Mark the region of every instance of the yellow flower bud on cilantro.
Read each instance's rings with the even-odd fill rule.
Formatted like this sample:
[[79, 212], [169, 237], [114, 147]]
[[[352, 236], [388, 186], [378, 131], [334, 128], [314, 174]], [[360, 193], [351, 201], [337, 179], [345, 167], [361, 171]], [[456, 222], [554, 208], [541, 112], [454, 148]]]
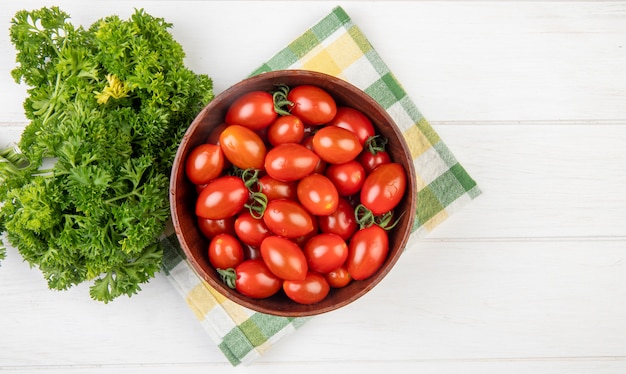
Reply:
[[168, 188], [170, 171], [179, 142], [195, 115], [213, 98], [212, 81], [207, 75], [197, 74], [185, 67], [183, 47], [167, 31], [172, 25], [139, 9], [126, 21], [114, 15], [100, 19], [88, 27], [77, 27], [68, 22], [69, 16], [57, 7], [16, 12], [10, 27], [10, 38], [17, 51], [17, 66], [11, 73], [16, 82], [28, 85], [28, 94], [24, 103], [25, 113], [29, 121], [18, 144], [19, 151], [4, 150], [0, 155], [0, 229], [25, 260], [41, 271], [50, 288], [62, 290], [84, 282], [91, 282], [90, 295], [97, 300], [108, 302], [122, 295], [133, 295], [160, 270], [162, 254], [159, 240], [169, 216]]

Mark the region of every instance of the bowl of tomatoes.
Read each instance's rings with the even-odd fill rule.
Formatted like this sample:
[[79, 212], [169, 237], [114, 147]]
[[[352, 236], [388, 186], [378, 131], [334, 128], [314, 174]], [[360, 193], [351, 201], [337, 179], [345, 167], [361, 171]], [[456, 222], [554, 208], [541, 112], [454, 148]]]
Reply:
[[303, 70], [282, 70], [259, 74], [235, 84], [218, 95], [198, 114], [185, 133], [174, 160], [171, 177], [170, 198], [173, 225], [182, 248], [190, 264], [200, 277], [228, 299], [252, 310], [273, 315], [293, 317], [321, 314], [347, 305], [363, 296], [383, 279], [397, 262], [408, 240], [414, 220], [416, 205], [415, 172], [410, 152], [401, 132], [384, 108], [363, 91], [342, 79], [318, 72]]

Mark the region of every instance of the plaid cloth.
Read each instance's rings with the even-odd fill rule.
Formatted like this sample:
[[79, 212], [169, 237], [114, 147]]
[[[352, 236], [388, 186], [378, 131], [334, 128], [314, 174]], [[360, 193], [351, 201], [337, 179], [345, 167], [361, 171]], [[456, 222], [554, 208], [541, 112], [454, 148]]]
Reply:
[[[480, 194], [478, 187], [425, 119], [365, 36], [341, 7], [336, 7], [325, 17], [252, 73], [254, 75], [268, 71], [284, 69], [304, 69], [322, 72], [336, 76], [348, 81], [365, 91], [380, 103], [388, 112], [404, 134], [412, 154], [417, 175], [418, 205], [411, 240], [423, 236], [468, 202]], [[185, 258], [175, 236], [170, 234], [163, 239], [164, 253], [164, 270], [168, 278], [181, 294], [202, 325], [232, 365], [249, 364], [259, 357], [278, 340], [295, 331], [310, 318], [287, 318], [267, 315], [249, 310], [226, 299], [199, 278]]]

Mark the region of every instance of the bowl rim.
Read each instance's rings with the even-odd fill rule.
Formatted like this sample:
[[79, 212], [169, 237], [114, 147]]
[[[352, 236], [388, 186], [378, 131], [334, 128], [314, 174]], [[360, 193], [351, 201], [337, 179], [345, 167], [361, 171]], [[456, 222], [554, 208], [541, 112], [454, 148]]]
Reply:
[[[201, 109], [186, 130], [177, 149], [172, 167], [170, 181], [170, 207], [173, 226], [180, 246], [187, 261], [198, 276], [223, 296], [242, 306], [258, 312], [285, 317], [297, 317], [317, 315], [338, 309], [355, 301], [363, 296], [382, 281], [395, 265], [407, 244], [415, 218], [417, 193], [415, 185], [416, 177], [414, 165], [411, 155], [410, 149], [402, 132], [387, 110], [367, 93], [346, 80], [322, 72], [300, 69], [285, 69], [265, 72], [246, 78], [232, 85], [217, 95], [206, 105]], [[296, 78], [321, 79], [324, 84], [317, 84], [321, 87], [339, 85], [349, 90], [363, 95], [362, 99], [366, 101], [366, 105], [371, 106], [382, 116], [387, 124], [394, 133], [402, 149], [401, 153], [407, 156], [406, 174], [407, 187], [405, 199], [409, 204], [406, 208], [410, 213], [405, 225], [397, 251], [394, 256], [390, 252], [387, 264], [374, 275], [368, 282], [349, 298], [343, 299], [333, 304], [324, 306], [293, 304], [299, 306], [297, 310], [279, 310], [266, 308], [258, 304], [259, 300], [246, 297], [237, 291], [228, 289], [223, 283], [217, 281], [209, 275], [194, 256], [185, 239], [177, 212], [175, 197], [177, 192], [179, 170], [184, 163], [184, 152], [194, 133], [201, 124], [205, 113], [223, 104], [226, 99], [232, 100], [231, 94], [238, 91], [247, 85], [253, 85], [270, 80], [278, 80], [287, 76]]]

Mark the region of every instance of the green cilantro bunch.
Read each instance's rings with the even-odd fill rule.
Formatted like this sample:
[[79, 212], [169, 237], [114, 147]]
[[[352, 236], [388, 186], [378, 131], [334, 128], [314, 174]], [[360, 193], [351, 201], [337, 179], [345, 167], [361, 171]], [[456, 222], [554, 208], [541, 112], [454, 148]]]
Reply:
[[132, 295], [160, 269], [162, 256], [159, 240], [169, 216], [169, 175], [177, 147], [186, 129], [198, 112], [213, 98], [212, 81], [207, 75], [196, 74], [184, 66], [184, 51], [168, 31], [171, 25], [138, 9], [127, 21], [113, 15], [97, 21], [87, 29], [72, 26], [67, 14], [55, 7], [16, 13], [10, 28], [10, 37], [17, 51], [17, 66], [11, 73], [16, 82], [28, 84], [28, 96], [23, 106], [29, 122], [16, 148], [2, 151], [0, 157], [0, 228], [28, 263], [39, 268], [51, 289], [63, 290], [86, 281], [93, 281], [90, 290], [91, 297], [106, 303], [121, 295]]

